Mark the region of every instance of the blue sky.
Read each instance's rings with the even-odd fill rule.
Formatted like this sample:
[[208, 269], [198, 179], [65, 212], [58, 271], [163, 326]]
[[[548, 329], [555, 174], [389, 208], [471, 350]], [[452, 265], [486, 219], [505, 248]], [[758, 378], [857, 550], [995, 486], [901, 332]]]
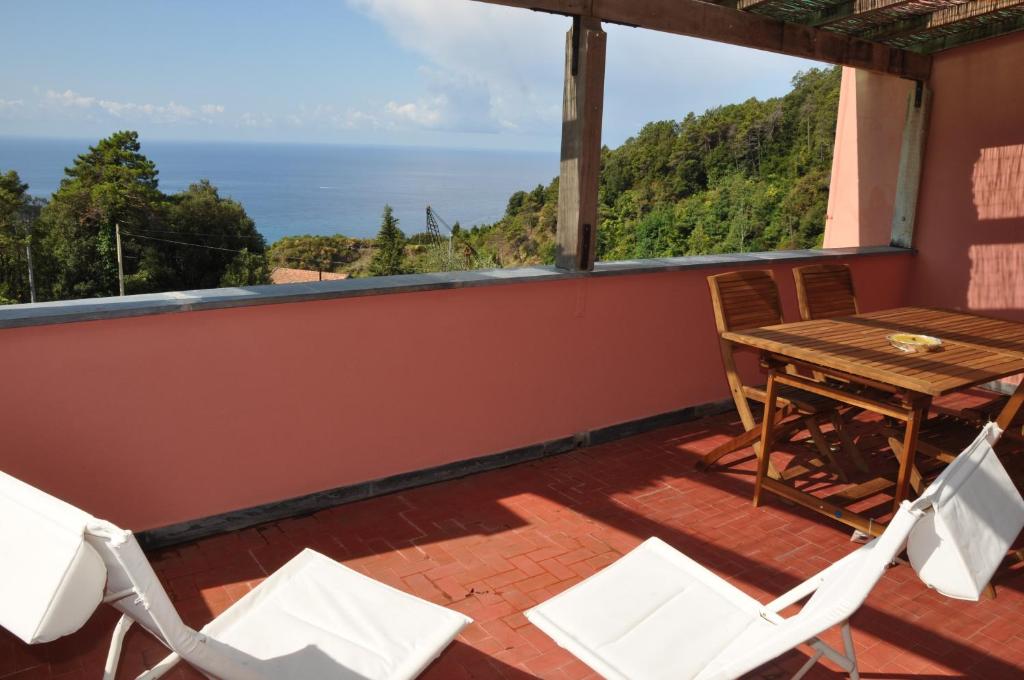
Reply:
[[[0, 71], [0, 135], [96, 138], [124, 128], [139, 130], [144, 139], [171, 139], [349, 143], [558, 150], [566, 18], [460, 0], [162, 0], [35, 0], [3, 3], [0, 39], [7, 68]], [[630, 28], [609, 26], [608, 70], [606, 86], [605, 142], [617, 146], [647, 121], [674, 118], [712, 106], [785, 93], [793, 75], [814, 62]]]

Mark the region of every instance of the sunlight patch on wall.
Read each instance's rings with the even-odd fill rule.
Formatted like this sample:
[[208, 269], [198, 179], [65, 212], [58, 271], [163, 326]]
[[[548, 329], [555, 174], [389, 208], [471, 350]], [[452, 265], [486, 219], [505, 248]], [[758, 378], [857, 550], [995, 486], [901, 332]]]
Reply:
[[1024, 144], [983, 148], [973, 169], [973, 196], [979, 220], [1003, 219], [1024, 217]]
[[974, 245], [969, 248], [971, 270], [967, 298], [969, 310], [995, 310], [1024, 309], [1024, 243], [1007, 243], [1003, 244]]

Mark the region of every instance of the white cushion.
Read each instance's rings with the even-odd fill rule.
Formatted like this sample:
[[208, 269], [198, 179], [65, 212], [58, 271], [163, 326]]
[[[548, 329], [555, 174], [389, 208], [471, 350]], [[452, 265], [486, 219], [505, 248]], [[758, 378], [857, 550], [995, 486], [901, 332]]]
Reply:
[[82, 627], [102, 600], [107, 570], [100, 556], [84, 539], [85, 528], [92, 519], [90, 515], [0, 471], [0, 624], [26, 643], [48, 642], [76, 631]]
[[527, 618], [561, 645], [605, 677], [625, 680], [694, 678], [724, 649], [740, 636], [758, 638], [773, 625], [760, 616], [761, 604], [657, 538], [651, 538], [604, 570], [527, 612]]
[[992, 448], [1000, 433], [994, 424], [987, 425], [978, 437], [936, 480], [915, 504], [931, 502], [933, 510], [924, 517], [911, 534], [907, 547], [909, 559], [922, 581], [943, 594], [953, 598], [977, 600], [1006, 555], [1008, 549], [1024, 526], [1024, 501]]
[[306, 549], [204, 628], [202, 632], [215, 641], [262, 662], [252, 666], [264, 677], [283, 680], [302, 679], [402, 680], [414, 678], [437, 657], [471, 619], [459, 613], [431, 603], [364, 576], [312, 550]]

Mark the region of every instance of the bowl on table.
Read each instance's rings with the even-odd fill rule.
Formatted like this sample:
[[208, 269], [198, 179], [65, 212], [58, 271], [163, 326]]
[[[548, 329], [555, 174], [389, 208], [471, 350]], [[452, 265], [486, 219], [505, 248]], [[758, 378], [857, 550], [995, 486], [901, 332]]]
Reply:
[[932, 336], [909, 333], [896, 333], [891, 335], [887, 336], [889, 343], [894, 347], [904, 352], [911, 353], [920, 353], [936, 351], [941, 348], [943, 344], [941, 339]]

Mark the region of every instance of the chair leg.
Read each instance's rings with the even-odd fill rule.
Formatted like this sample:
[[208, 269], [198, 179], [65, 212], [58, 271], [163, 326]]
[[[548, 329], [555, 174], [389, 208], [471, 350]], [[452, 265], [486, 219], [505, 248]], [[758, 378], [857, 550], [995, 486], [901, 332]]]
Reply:
[[[168, 656], [152, 667], [135, 678], [135, 680], [157, 680], [162, 677], [170, 671], [181, 661], [181, 657], [176, 653], [171, 652]], [[200, 671], [206, 678], [210, 676]]]
[[810, 657], [792, 677], [791, 680], [799, 680], [803, 678], [820, 659], [824, 653], [822, 650], [816, 650], [814, 654]]
[[844, 482], [848, 482], [848, 477], [825, 438], [815, 417], [808, 417], [804, 421], [814, 443], [819, 452], [829, 461], [836, 472], [840, 480]]
[[841, 635], [843, 643], [843, 653], [832, 647], [818, 638], [814, 638], [808, 642], [816, 652], [810, 660], [803, 665], [797, 674], [793, 676], [794, 680], [803, 677], [821, 657], [825, 656], [849, 674], [850, 680], [860, 680], [859, 671], [849, 621], [842, 622], [841, 629]]
[[117, 668], [119, 664], [124, 639], [128, 631], [134, 622], [130, 617], [125, 614], [118, 621], [114, 629], [107, 657], [103, 676], [104, 680], [114, 680], [117, 674]]
[[[915, 464], [911, 464], [910, 475], [910, 486], [919, 496], [924, 490], [924, 484], [922, 476], [919, 470]], [[898, 439], [889, 436], [888, 441], [891, 449], [898, 458], [902, 456], [903, 448], [903, 443]]]
[[[745, 432], [725, 442], [703, 456], [696, 466], [699, 470], [707, 471], [719, 460], [729, 454], [752, 445], [759, 456], [759, 442], [762, 432], [762, 426], [759, 424]], [[779, 428], [777, 435], [780, 439], [788, 436], [791, 431], [795, 429], [799, 421], [793, 420], [784, 425], [780, 424], [781, 419], [789, 414], [783, 413], [781, 417], [776, 419], [776, 423]], [[782, 475], [775, 469], [773, 464], [769, 463], [769, 476], [774, 479], [779, 479]]]
[[852, 437], [847, 429], [843, 416], [835, 410], [830, 416], [831, 422], [846, 456], [852, 461], [859, 471], [866, 473], [870, 471], [869, 467], [854, 442]]
[[710, 452], [704, 455], [698, 463], [698, 469], [706, 470], [724, 456], [735, 451], [748, 447], [759, 439], [761, 435], [761, 427], [758, 425], [718, 446]]
[[848, 620], [842, 626], [841, 631], [844, 647], [844, 651], [847, 658], [852, 663], [852, 668], [849, 669], [851, 680], [859, 680], [859, 670], [856, 657], [856, 653], [852, 638], [852, 633]]

